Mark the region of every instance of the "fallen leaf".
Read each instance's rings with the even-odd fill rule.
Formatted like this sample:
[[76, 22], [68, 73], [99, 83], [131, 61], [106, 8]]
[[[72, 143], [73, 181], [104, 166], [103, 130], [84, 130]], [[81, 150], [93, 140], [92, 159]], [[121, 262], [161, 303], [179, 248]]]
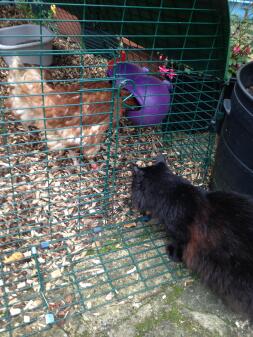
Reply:
[[26, 305], [24, 308], [24, 311], [31, 310], [35, 309], [36, 308], [41, 305], [41, 300], [34, 300], [36, 301], [30, 300]]
[[73, 299], [73, 296], [69, 294], [69, 296], [68, 294], [65, 298], [65, 302], [69, 304], [72, 303]]
[[96, 242], [93, 242], [91, 246], [92, 248], [101, 247], [101, 243], [98, 241], [94, 241]]
[[110, 292], [110, 293], [106, 295], [106, 300], [108, 301], [112, 299], [114, 295], [112, 295], [114, 294]]
[[184, 286], [188, 286], [192, 284], [193, 282], [193, 280], [189, 279], [190, 280], [186, 280], [184, 283]]
[[30, 321], [30, 317], [26, 315], [23, 317], [24, 323], [29, 323]]
[[132, 269], [127, 271], [126, 274], [131, 274], [135, 272], [136, 271], [136, 267], [132, 268]]
[[81, 288], [86, 288], [92, 286], [92, 283], [90, 283], [80, 282], [79, 284]]
[[57, 269], [52, 272], [51, 273], [51, 277], [53, 278], [57, 278], [61, 276], [61, 270], [59, 269]]
[[138, 225], [135, 223], [129, 223], [124, 225], [125, 228], [130, 228], [135, 227]]
[[61, 310], [57, 313], [57, 317], [62, 319], [66, 317], [69, 311], [69, 308], [66, 308]]
[[21, 309], [17, 308], [10, 308], [10, 315], [13, 316], [19, 315], [21, 313]]
[[23, 257], [24, 259], [24, 257], [23, 253], [19, 252], [16, 252], [11, 255], [7, 257], [5, 257], [3, 261], [5, 264], [15, 262], [21, 260]]
[[25, 282], [20, 282], [17, 286], [18, 290], [19, 289], [26, 287], [26, 282], [24, 281]]

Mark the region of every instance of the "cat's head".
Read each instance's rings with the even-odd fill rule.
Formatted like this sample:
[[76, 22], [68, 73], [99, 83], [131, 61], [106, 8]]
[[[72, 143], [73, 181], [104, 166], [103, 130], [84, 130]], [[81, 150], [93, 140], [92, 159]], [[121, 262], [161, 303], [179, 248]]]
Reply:
[[153, 195], [158, 187], [161, 180], [161, 176], [165, 173], [170, 171], [166, 163], [166, 159], [163, 155], [159, 155], [156, 159], [154, 165], [144, 167], [140, 167], [136, 165], [133, 165], [132, 170], [132, 203], [133, 207], [141, 211], [150, 211], [150, 204], [155, 196]]

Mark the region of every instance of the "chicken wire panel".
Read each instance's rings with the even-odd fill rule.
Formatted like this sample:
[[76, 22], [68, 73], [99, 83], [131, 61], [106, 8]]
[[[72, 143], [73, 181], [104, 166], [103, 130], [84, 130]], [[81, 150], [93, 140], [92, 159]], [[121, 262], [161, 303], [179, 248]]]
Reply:
[[[14, 36], [17, 49], [0, 49], [1, 102], [0, 147], [0, 226], [0, 333], [12, 336], [36, 335], [56, 322], [61, 322], [75, 314], [152, 289], [160, 285], [172, 283], [187, 275], [181, 266], [168, 260], [165, 250], [165, 234], [162, 227], [154, 220], [148, 221], [132, 210], [130, 202], [131, 163], [148, 164], [159, 153], [165, 153], [174, 170], [199, 185], [207, 185], [214, 138], [213, 130], [220, 94], [220, 87], [224, 74], [227, 44], [226, 35], [226, 14], [215, 2], [197, 1], [151, 1], [117, 1], [88, 1], [80, 3], [19, 2], [0, 6], [0, 28], [32, 23], [38, 25], [40, 32], [31, 39], [38, 44], [35, 49], [19, 48], [28, 34], [0, 35], [9, 38], [3, 42], [12, 47]], [[148, 69], [148, 76], [153, 76], [161, 81], [166, 80], [172, 84], [165, 96], [170, 95], [170, 103], [163, 122], [144, 125], [131, 121], [128, 117], [132, 111], [139, 111], [142, 107], [136, 96], [122, 85], [118, 87], [117, 66], [118, 61], [131, 63]], [[18, 56], [23, 57], [37, 57], [38, 65], [31, 65], [18, 59], [8, 67], [3, 57]], [[46, 49], [42, 27], [49, 29], [53, 34], [52, 49]], [[155, 105], [157, 116], [164, 106], [161, 102], [164, 95], [158, 95]], [[54, 56], [50, 66], [43, 63], [48, 55]], [[147, 84], [140, 87], [146, 100]], [[149, 107], [144, 99], [143, 105]]]
[[69, 11], [81, 20], [84, 16], [86, 20], [81, 23], [84, 31], [91, 28], [106, 31], [108, 36], [123, 35], [138, 45], [144, 45], [146, 50], [150, 51], [152, 61], [156, 51], [161, 51], [171, 59], [181, 60], [199, 70], [223, 77], [226, 64], [229, 34], [229, 22], [228, 5], [227, 1], [212, 0], [208, 2], [204, 0], [149, 0], [138, 2], [135, 0], [110, 0], [86, 0], [86, 7], [82, 7], [82, 1], [75, 0], [76, 7], [71, 7], [64, 1], [62, 1], [63, 8]]

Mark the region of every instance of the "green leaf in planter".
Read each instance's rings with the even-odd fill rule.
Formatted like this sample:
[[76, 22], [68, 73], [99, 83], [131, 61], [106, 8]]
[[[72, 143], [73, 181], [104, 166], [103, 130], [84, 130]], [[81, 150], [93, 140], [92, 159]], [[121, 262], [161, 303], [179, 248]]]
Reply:
[[185, 68], [185, 72], [188, 74], [191, 74], [191, 69], [189, 68]]

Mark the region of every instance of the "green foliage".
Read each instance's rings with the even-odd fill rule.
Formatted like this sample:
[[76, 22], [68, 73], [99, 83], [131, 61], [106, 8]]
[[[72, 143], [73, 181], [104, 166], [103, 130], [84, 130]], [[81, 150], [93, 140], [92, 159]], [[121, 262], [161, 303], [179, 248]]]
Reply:
[[253, 3], [243, 7], [244, 11], [244, 15], [242, 19], [235, 15], [232, 16], [230, 52], [229, 66], [228, 70], [229, 76], [234, 76], [241, 65], [247, 63], [250, 59], [250, 55], [252, 54], [253, 40], [253, 31], [252, 26], [253, 22], [252, 17], [253, 19]]
[[27, 17], [32, 19], [36, 18], [35, 17], [32, 11], [31, 5], [28, 3], [19, 3], [18, 2], [17, 7], [21, 12], [26, 13]]
[[37, 4], [38, 0], [33, 0], [32, 2], [28, 0], [24, 0], [27, 2], [25, 3], [17, 3], [17, 6], [22, 12], [26, 13], [27, 18], [34, 19], [53, 19], [53, 12], [51, 8], [47, 5], [42, 5], [38, 3]]

